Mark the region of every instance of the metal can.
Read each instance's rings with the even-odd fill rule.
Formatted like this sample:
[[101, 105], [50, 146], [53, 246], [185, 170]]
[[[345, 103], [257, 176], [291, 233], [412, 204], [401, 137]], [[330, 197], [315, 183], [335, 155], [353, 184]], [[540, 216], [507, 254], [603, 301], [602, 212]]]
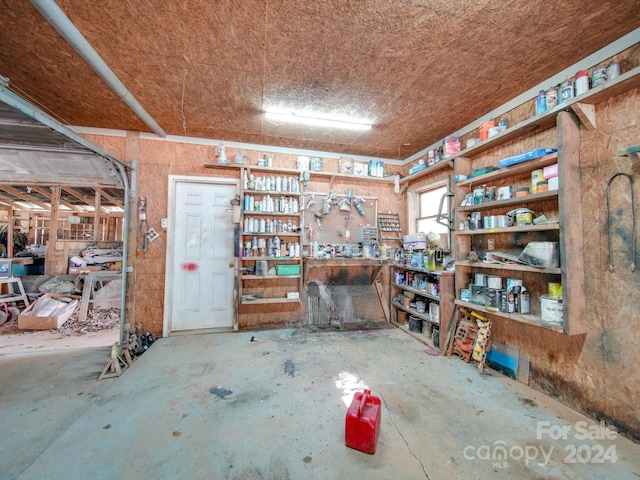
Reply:
[[547, 111], [547, 93], [543, 90], [541, 90], [536, 98], [536, 115], [539, 115]]
[[593, 70], [592, 75], [592, 81], [591, 79], [592, 89], [599, 85], [606, 83], [607, 79], [607, 69], [603, 66], [599, 66]]
[[559, 92], [559, 103], [562, 103], [573, 98], [574, 94], [574, 84], [572, 80], [568, 79], [561, 84]]
[[552, 87], [546, 91], [546, 104], [547, 110], [550, 110], [557, 106], [558, 102], [558, 90], [556, 87]]
[[521, 292], [519, 295], [519, 313], [527, 314], [530, 313], [530, 300], [529, 293], [527, 292]]

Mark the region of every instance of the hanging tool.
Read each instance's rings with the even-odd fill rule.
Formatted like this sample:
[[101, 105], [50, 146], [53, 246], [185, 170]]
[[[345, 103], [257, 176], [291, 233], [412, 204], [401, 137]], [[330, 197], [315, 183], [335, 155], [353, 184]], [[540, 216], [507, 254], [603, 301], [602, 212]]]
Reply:
[[635, 241], [635, 232], [636, 220], [635, 211], [634, 188], [633, 178], [629, 174], [618, 172], [611, 177], [608, 182], [606, 192], [607, 214], [608, 252], [609, 271], [613, 273], [614, 269], [612, 255], [611, 238], [612, 234], [611, 229], [610, 198], [610, 187], [614, 179], [619, 176], [623, 176], [627, 178], [629, 183], [631, 202], [632, 228], [631, 249], [631, 271], [635, 271], [636, 267], [635, 254], [636, 250]]

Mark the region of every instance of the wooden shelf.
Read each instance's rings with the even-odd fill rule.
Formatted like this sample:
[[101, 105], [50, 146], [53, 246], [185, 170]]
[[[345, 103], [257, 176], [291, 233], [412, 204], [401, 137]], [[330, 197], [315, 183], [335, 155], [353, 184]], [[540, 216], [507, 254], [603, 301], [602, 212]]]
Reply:
[[443, 270], [431, 270], [424, 268], [417, 267], [413, 267], [409, 265], [394, 263], [393, 266], [400, 269], [411, 270], [416, 272], [434, 275], [438, 276], [444, 274], [444, 275], [448, 274], [453, 275], [454, 273], [453, 271]]
[[392, 305], [396, 308], [400, 309], [407, 312], [412, 315], [417, 317], [434, 325], [439, 325], [439, 323], [433, 322], [432, 322], [428, 313], [418, 313], [417, 310], [408, 307], [404, 307], [404, 306], [396, 302], [392, 302]]
[[301, 232], [285, 232], [269, 233], [261, 232], [263, 233], [253, 232], [242, 232], [241, 235], [244, 236], [269, 236], [273, 237], [278, 236], [287, 236], [289, 237], [294, 236], [298, 237], [301, 236]]
[[[475, 185], [482, 185], [500, 179], [517, 175], [522, 173], [526, 173], [538, 169], [557, 163], [558, 159], [557, 152], [536, 159], [527, 161], [508, 167], [501, 168], [497, 170], [465, 180], [456, 183], [457, 186], [467, 186], [471, 187]], [[520, 199], [532, 197], [535, 195], [530, 195], [526, 197], [516, 197]], [[542, 192], [545, 193], [555, 193], [553, 192]]]
[[519, 197], [515, 197], [508, 199], [488, 202], [460, 207], [460, 211], [479, 211], [496, 208], [526, 204], [539, 202], [558, 198], [558, 190], [545, 192]]
[[495, 270], [504, 270], [528, 272], [533, 272], [543, 274], [561, 275], [561, 268], [541, 268], [518, 264], [503, 264], [479, 262], [461, 261], [456, 261], [456, 267], [462, 267], [479, 268]]
[[416, 180], [427, 175], [446, 169], [452, 169], [453, 167], [452, 157], [447, 157], [447, 158], [438, 162], [433, 165], [429, 166], [423, 170], [407, 176], [401, 179], [399, 183], [408, 183]]
[[255, 261], [259, 260], [276, 261], [280, 262], [287, 261], [298, 263], [299, 261], [299, 257], [279, 257], [259, 256], [244, 256], [240, 259], [243, 261]]
[[288, 213], [277, 212], [257, 211], [243, 211], [243, 215], [249, 217], [257, 215], [258, 216], [293, 217], [300, 217], [302, 214], [302, 212]]
[[426, 292], [404, 284], [398, 284], [394, 282], [393, 285], [394, 286], [398, 288], [403, 290], [412, 292], [416, 294], [439, 302], [440, 301], [440, 297], [436, 295], [432, 295]]
[[240, 303], [244, 305], [251, 305], [268, 304], [291, 303], [300, 303], [300, 299], [276, 298], [259, 298], [261, 299], [249, 300], [241, 300]]
[[[225, 164], [210, 162], [206, 162], [202, 165], [206, 168], [239, 169], [246, 169], [249, 173], [253, 171], [258, 172], [281, 173], [295, 175], [299, 175], [302, 171], [297, 169], [293, 169], [276, 167], [268, 167], [229, 163]], [[355, 180], [356, 181], [391, 183], [393, 182], [393, 176], [385, 177], [379, 177], [361, 176], [350, 174], [343, 174], [335, 172], [315, 171], [309, 171], [311, 178], [316, 177], [323, 177], [328, 178], [332, 181], [336, 178]], [[262, 190], [258, 192], [264, 193]]]
[[493, 228], [469, 230], [459, 230], [454, 232], [454, 235], [474, 235], [487, 234], [510, 233], [540, 231], [548, 231], [559, 230], [559, 223], [544, 223], [544, 224], [521, 226], [517, 226], [501, 228]]
[[265, 280], [288, 279], [297, 279], [301, 277], [301, 275], [264, 275], [262, 276], [246, 274], [241, 276], [242, 279], [251, 280]]
[[564, 333], [564, 329], [562, 325], [558, 325], [545, 322], [539, 316], [527, 314], [520, 314], [491, 311], [487, 309], [483, 306], [472, 303], [459, 300], [455, 300], [455, 304], [469, 309], [515, 321], [547, 329], [559, 333]]
[[605, 83], [589, 90], [583, 94], [562, 103], [541, 115], [532, 117], [509, 128], [505, 131], [497, 135], [482, 141], [472, 147], [463, 150], [448, 159], [454, 159], [460, 157], [474, 156], [527, 134], [535, 130], [541, 130], [545, 128], [555, 126], [558, 113], [562, 111], [572, 110], [572, 106], [582, 103], [594, 105], [640, 86], [640, 67], [636, 67]]

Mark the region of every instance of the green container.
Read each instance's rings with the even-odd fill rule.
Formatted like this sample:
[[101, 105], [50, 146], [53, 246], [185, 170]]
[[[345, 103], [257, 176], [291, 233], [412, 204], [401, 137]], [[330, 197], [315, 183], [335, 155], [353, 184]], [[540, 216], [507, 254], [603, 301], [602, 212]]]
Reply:
[[300, 273], [300, 264], [292, 264], [290, 265], [284, 264], [280, 265], [276, 265], [276, 269], [277, 275], [299, 275]]

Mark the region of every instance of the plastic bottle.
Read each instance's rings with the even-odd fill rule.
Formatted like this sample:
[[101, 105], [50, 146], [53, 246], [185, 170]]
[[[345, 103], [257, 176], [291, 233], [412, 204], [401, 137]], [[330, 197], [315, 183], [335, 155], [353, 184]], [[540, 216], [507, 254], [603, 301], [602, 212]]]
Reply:
[[547, 94], [545, 90], [541, 90], [536, 98], [536, 115], [540, 115], [545, 112], [546, 112], [547, 108]]
[[555, 86], [550, 88], [549, 88], [546, 93], [546, 100], [547, 110], [550, 110], [557, 106], [558, 102], [558, 90]]
[[501, 119], [498, 125], [500, 133], [501, 132], [503, 132], [507, 130], [507, 123], [505, 119], [503, 119], [505, 118]]
[[575, 95], [577, 96], [586, 93], [589, 89], [589, 79], [587, 70], [581, 70], [576, 73], [575, 88]]

